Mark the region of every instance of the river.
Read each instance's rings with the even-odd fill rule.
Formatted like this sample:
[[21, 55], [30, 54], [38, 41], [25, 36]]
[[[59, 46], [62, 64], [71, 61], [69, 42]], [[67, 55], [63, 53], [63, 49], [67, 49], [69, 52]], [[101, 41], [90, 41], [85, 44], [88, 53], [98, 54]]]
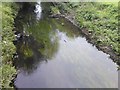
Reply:
[[[29, 10], [21, 10], [16, 20], [15, 26], [16, 34], [19, 40], [15, 42], [17, 49], [18, 58], [16, 59], [15, 60], [14, 64], [18, 70], [18, 73], [16, 78], [15, 79], [14, 84], [16, 88], [118, 88], [118, 76], [117, 65], [110, 59], [108, 54], [103, 53], [103, 52], [98, 50], [95, 46], [89, 43], [88, 42], [85, 37], [81, 34], [78, 28], [74, 26], [64, 18], [50, 18], [46, 15], [49, 10], [47, 6], [46, 7], [47, 3], [38, 3], [35, 10], [29, 8]], [[23, 36], [18, 37], [22, 33]]]

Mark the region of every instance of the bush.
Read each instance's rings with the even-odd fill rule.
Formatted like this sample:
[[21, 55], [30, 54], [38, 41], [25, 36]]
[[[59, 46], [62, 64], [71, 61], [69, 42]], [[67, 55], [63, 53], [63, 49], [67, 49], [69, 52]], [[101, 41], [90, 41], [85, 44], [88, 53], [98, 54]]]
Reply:
[[0, 83], [1, 82], [2, 89], [3, 88], [10, 88], [11, 86], [9, 85], [11, 81], [13, 78], [12, 76], [17, 73], [16, 72], [15, 68], [12, 65], [13, 54], [15, 53], [16, 49], [13, 43], [14, 38], [15, 40], [14, 32], [12, 31], [14, 27], [14, 19], [17, 14], [19, 8], [16, 3], [2, 3], [2, 7], [0, 7], [0, 9], [2, 12], [2, 34], [1, 32], [2, 36], [2, 40], [0, 41], [0, 45], [2, 46], [1, 50], [2, 52], [2, 56], [1, 54], [0, 59], [1, 57], [0, 62], [2, 62], [2, 65], [0, 65], [0, 71], [2, 75], [1, 79]]
[[51, 6], [51, 8], [50, 6], [52, 14], [60, 14], [59, 9], [56, 7]]

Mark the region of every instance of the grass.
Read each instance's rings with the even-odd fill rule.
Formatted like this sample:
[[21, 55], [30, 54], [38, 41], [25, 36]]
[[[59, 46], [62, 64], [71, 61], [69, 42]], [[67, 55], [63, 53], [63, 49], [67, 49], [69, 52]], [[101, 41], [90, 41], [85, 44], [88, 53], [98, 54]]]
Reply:
[[[73, 13], [75, 17], [75, 21], [77, 21], [78, 26], [82, 29], [87, 29], [91, 35], [91, 38], [97, 46], [104, 47], [102, 48], [107, 47], [106, 49], [111, 48], [112, 50], [115, 54], [117, 56], [119, 57], [120, 53], [120, 43], [118, 42], [120, 37], [120, 35], [118, 33], [118, 3], [116, 2], [75, 2], [69, 2], [65, 3], [58, 3], [58, 5], [56, 6], [60, 11], [60, 12], [64, 14], [64, 13], [68, 15], [73, 15]], [[118, 59], [117, 61], [117, 57], [116, 58], [117, 62], [119, 62], [120, 63]]]
[[2, 3], [2, 5], [0, 7], [0, 11], [3, 11], [1, 12], [0, 13], [2, 13], [2, 18], [0, 18], [2, 22], [1, 25], [2, 23], [2, 31], [1, 33], [2, 37], [2, 41], [1, 39], [0, 44], [2, 47], [2, 55], [0, 56], [2, 64], [0, 67], [0, 71], [2, 74], [1, 80], [1, 84], [2, 88], [13, 88], [10, 85], [11, 80], [13, 79], [13, 75], [16, 74], [16, 70], [15, 69], [12, 65], [13, 55], [16, 51], [16, 47], [14, 46], [13, 41], [15, 39], [13, 31], [12, 31], [14, 27], [14, 19], [17, 14], [18, 8], [18, 6], [14, 3]]
[[[99, 45], [108, 46], [108, 47], [110, 46], [116, 54], [119, 54], [119, 50], [118, 46], [120, 45], [118, 42], [118, 7], [115, 6], [111, 4], [99, 3], [85, 3], [83, 4], [79, 4], [81, 5], [77, 8], [76, 9], [76, 20], [80, 22], [80, 26], [87, 28], [92, 34], [94, 39], [95, 39], [97, 44]], [[84, 9], [83, 7], [84, 4]], [[83, 9], [78, 9], [81, 8]], [[82, 22], [81, 20], [82, 17]], [[92, 9], [89, 9], [90, 8]]]

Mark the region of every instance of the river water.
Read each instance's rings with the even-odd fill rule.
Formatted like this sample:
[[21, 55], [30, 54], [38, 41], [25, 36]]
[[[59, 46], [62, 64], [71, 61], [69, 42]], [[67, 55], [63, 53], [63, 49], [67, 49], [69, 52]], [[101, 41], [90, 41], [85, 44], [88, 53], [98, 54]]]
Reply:
[[16, 28], [17, 34], [21, 33], [26, 35], [16, 43], [17, 50], [18, 56], [19, 54], [18, 59], [16, 59], [14, 63], [19, 72], [14, 82], [16, 88], [118, 88], [118, 76], [117, 65], [110, 59], [108, 55], [99, 50], [94, 46], [88, 42], [84, 36], [80, 33], [78, 28], [74, 26], [69, 22], [63, 18], [50, 18], [46, 15], [45, 17], [44, 13], [45, 15], [47, 11], [50, 11], [45, 8], [46, 3], [40, 4], [42, 3], [38, 3], [37, 9], [33, 11], [31, 8], [27, 12], [23, 10], [19, 15], [16, 20]]

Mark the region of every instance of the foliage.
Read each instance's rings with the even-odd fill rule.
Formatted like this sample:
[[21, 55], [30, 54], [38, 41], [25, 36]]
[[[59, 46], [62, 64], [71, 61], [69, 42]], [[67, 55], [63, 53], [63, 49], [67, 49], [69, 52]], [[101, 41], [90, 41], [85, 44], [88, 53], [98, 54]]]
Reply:
[[15, 73], [16, 75], [16, 71], [14, 67], [12, 67], [12, 62], [13, 54], [15, 53], [16, 49], [13, 43], [13, 41], [15, 38], [13, 31], [12, 31], [14, 27], [14, 19], [17, 14], [18, 9], [18, 5], [17, 7], [16, 3], [2, 3], [2, 7], [0, 7], [0, 9], [2, 12], [2, 41], [1, 39], [0, 43], [2, 47], [2, 55], [0, 56], [1, 60], [0, 60], [2, 63], [2, 65], [0, 66], [2, 74], [1, 84], [2, 88], [10, 88], [10, 85], [9, 85], [12, 79], [13, 79], [12, 77]]
[[56, 7], [51, 6], [50, 9], [51, 7], [51, 12], [54, 14], [60, 14], [59, 9]]
[[[96, 41], [97, 44], [100, 45], [110, 46], [116, 54], [119, 54], [118, 41], [118, 7], [115, 6], [111, 4], [97, 3], [89, 3], [85, 4], [87, 3], [81, 4], [81, 2], [79, 8], [76, 8], [76, 20], [80, 21], [78, 17], [81, 17], [83, 21], [81, 22], [84, 22], [80, 25], [86, 28], [91, 32], [92, 32], [93, 36], [93, 37]], [[83, 9], [78, 9], [81, 8]]]
[[12, 88], [8, 85], [10, 84], [12, 79], [13, 79], [13, 75], [17, 74], [16, 73], [16, 72], [15, 68], [9, 65], [3, 65], [2, 70], [2, 75], [5, 75], [3, 76], [2, 77], [2, 88]]

